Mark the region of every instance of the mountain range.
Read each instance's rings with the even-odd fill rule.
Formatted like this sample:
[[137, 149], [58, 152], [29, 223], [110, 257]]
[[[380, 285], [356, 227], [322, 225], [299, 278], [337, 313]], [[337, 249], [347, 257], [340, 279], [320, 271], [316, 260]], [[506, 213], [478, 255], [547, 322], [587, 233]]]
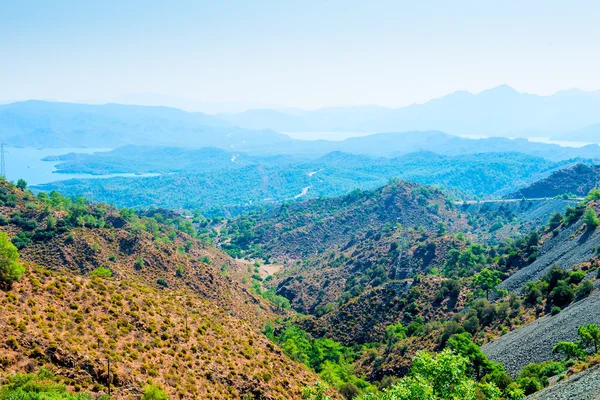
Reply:
[[520, 93], [506, 84], [477, 94], [460, 91], [423, 103], [394, 109], [376, 106], [352, 107], [333, 107], [309, 111], [287, 110], [251, 110], [241, 113], [224, 113], [217, 116], [238, 126], [254, 129], [270, 128], [283, 132], [296, 132], [309, 131], [378, 132], [426, 130], [438, 130], [453, 134], [461, 134], [486, 136], [527, 137], [558, 137], [570, 140], [570, 136], [561, 134], [582, 129], [600, 122], [597, 112], [600, 106], [600, 91], [588, 92], [575, 89], [560, 91], [550, 96]]

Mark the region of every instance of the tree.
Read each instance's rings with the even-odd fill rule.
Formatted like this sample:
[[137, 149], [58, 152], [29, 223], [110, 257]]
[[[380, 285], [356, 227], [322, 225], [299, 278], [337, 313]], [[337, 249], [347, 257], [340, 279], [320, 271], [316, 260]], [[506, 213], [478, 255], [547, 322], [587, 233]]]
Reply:
[[19, 179], [17, 182], [16, 186], [21, 189], [24, 190], [27, 188], [27, 182], [23, 179]]
[[559, 212], [555, 212], [549, 220], [548, 225], [550, 230], [553, 230], [557, 228], [563, 223], [564, 219], [563, 215]]
[[469, 368], [468, 370], [474, 379], [479, 380], [487, 373], [486, 368], [489, 368], [490, 364], [486, 356], [480, 348], [479, 346], [472, 342], [472, 337], [470, 333], [464, 332], [466, 333], [457, 334], [453, 335], [448, 341], [448, 346], [457, 354], [469, 360]]
[[493, 271], [487, 268], [485, 268], [479, 273], [474, 276], [473, 281], [473, 285], [485, 291], [486, 293], [486, 298], [490, 299], [489, 298], [489, 294], [501, 281], [498, 275], [498, 271]]
[[579, 358], [584, 354], [583, 350], [580, 345], [572, 342], [559, 342], [553, 347], [552, 352], [554, 354], [563, 354], [568, 359], [575, 359]]
[[584, 222], [586, 223], [588, 229], [590, 230], [594, 230], [600, 225], [600, 221], [597, 216], [596, 211], [591, 207], [590, 207], [585, 214], [584, 218]]
[[18, 251], [5, 232], [0, 232], [0, 284], [10, 287], [14, 281], [19, 280], [25, 270], [23, 266], [20, 263]]
[[598, 350], [600, 346], [600, 327], [596, 324], [587, 324], [589, 325], [580, 326], [578, 329], [578, 333], [581, 338], [581, 342], [585, 347], [592, 345], [594, 346], [594, 353], [598, 353]]

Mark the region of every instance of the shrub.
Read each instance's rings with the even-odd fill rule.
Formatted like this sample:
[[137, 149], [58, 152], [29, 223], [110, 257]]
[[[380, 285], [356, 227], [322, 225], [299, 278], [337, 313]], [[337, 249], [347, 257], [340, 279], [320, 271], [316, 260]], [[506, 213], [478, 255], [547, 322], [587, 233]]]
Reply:
[[157, 279], [157, 284], [163, 287], [168, 287], [168, 282], [163, 278], [161, 277]]
[[169, 398], [168, 394], [159, 387], [155, 385], [149, 385], [144, 388], [144, 393], [141, 399], [142, 400], [168, 400]]
[[577, 288], [575, 292], [576, 299], [581, 299], [586, 297], [591, 293], [594, 288], [594, 285], [588, 280], [584, 280]]
[[145, 261], [143, 257], [141, 256], [137, 258], [135, 262], [134, 267], [137, 270], [141, 270], [145, 265]]
[[574, 290], [569, 284], [564, 281], [560, 281], [556, 287], [555, 287], [551, 293], [551, 299], [554, 305], [561, 307], [567, 305], [573, 301], [574, 297]]
[[107, 278], [112, 277], [112, 273], [111, 270], [105, 267], [98, 267], [89, 274], [93, 276], [103, 277]]
[[339, 388], [339, 392], [343, 395], [345, 399], [350, 400], [354, 399], [357, 396], [361, 394], [360, 390], [357, 386], [352, 383], [343, 383]]
[[553, 306], [551, 310], [551, 315], [553, 316], [559, 314], [561, 312], [561, 308], [557, 306]]

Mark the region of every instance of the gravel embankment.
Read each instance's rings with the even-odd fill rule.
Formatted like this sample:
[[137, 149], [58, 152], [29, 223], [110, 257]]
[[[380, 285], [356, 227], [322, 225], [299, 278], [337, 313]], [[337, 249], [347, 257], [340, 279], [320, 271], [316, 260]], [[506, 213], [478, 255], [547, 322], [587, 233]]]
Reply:
[[562, 229], [558, 235], [547, 240], [542, 246], [538, 254], [537, 260], [530, 265], [522, 269], [514, 274], [499, 285], [500, 289], [506, 289], [510, 291], [520, 291], [528, 281], [535, 281], [547, 273], [555, 263], [565, 269], [571, 269], [573, 265], [587, 261], [591, 259], [597, 254], [596, 249], [600, 247], [600, 228], [592, 233], [577, 234], [577, 230], [581, 227], [582, 223], [578, 222], [565, 229]]
[[596, 366], [580, 373], [527, 397], [526, 400], [595, 400], [600, 399], [600, 366]]
[[521, 369], [529, 363], [546, 361], [556, 357], [552, 353], [553, 346], [560, 341], [573, 341], [577, 339], [577, 330], [579, 326], [591, 323], [600, 323], [600, 292], [597, 288], [586, 298], [571, 305], [555, 316], [546, 316], [507, 334], [488, 344], [484, 345], [482, 349], [489, 358], [504, 365], [508, 374], [515, 377]]

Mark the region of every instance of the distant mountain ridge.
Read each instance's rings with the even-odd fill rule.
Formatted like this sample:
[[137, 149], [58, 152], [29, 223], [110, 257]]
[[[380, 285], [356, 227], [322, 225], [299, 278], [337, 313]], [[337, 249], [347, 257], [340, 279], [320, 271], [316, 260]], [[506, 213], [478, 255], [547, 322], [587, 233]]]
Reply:
[[422, 104], [417, 104], [395, 109], [376, 106], [352, 107], [335, 107], [292, 113], [286, 111], [266, 110], [251, 110], [240, 113], [224, 113], [215, 115], [238, 126], [255, 129], [268, 128], [284, 132], [320, 131], [373, 132], [428, 130], [439, 130], [453, 134], [494, 135], [517, 137], [550, 136], [583, 128], [600, 122], [597, 111], [600, 107], [600, 91], [587, 92], [576, 89], [560, 91], [550, 96], [542, 96], [518, 92], [507, 84], [475, 94], [464, 91], [458, 91]]
[[[600, 147], [596, 144], [578, 148], [563, 147], [553, 144], [531, 142], [525, 139], [513, 139], [497, 137], [482, 139], [470, 139], [456, 136], [437, 130], [391, 131], [338, 141], [316, 140], [312, 141], [296, 140], [270, 129], [256, 130], [241, 128], [215, 117], [200, 113], [190, 113], [177, 109], [165, 107], [122, 105], [118, 104], [92, 105], [38, 101], [28, 101], [0, 106], [0, 139], [10, 146], [25, 147], [103, 147], [114, 148], [130, 145], [159, 146], [190, 148], [212, 147], [235, 152], [250, 152], [254, 154], [269, 154], [322, 155], [335, 151], [357, 154], [392, 157], [415, 152], [426, 151], [446, 155], [456, 155], [498, 152], [518, 152], [555, 161], [569, 160], [575, 158], [600, 159]], [[369, 108], [375, 118], [378, 109]]]
[[257, 146], [291, 140], [290, 138], [270, 130], [254, 131], [236, 127], [227, 122], [202, 113], [188, 113], [178, 109], [163, 107], [121, 105], [117, 104], [93, 105], [66, 103], [58, 103], [32, 100], [0, 106], [0, 139], [12, 146], [35, 147], [118, 147], [129, 144], [166, 145], [188, 147], [204, 147], [211, 146], [232, 149], [246, 149]]

